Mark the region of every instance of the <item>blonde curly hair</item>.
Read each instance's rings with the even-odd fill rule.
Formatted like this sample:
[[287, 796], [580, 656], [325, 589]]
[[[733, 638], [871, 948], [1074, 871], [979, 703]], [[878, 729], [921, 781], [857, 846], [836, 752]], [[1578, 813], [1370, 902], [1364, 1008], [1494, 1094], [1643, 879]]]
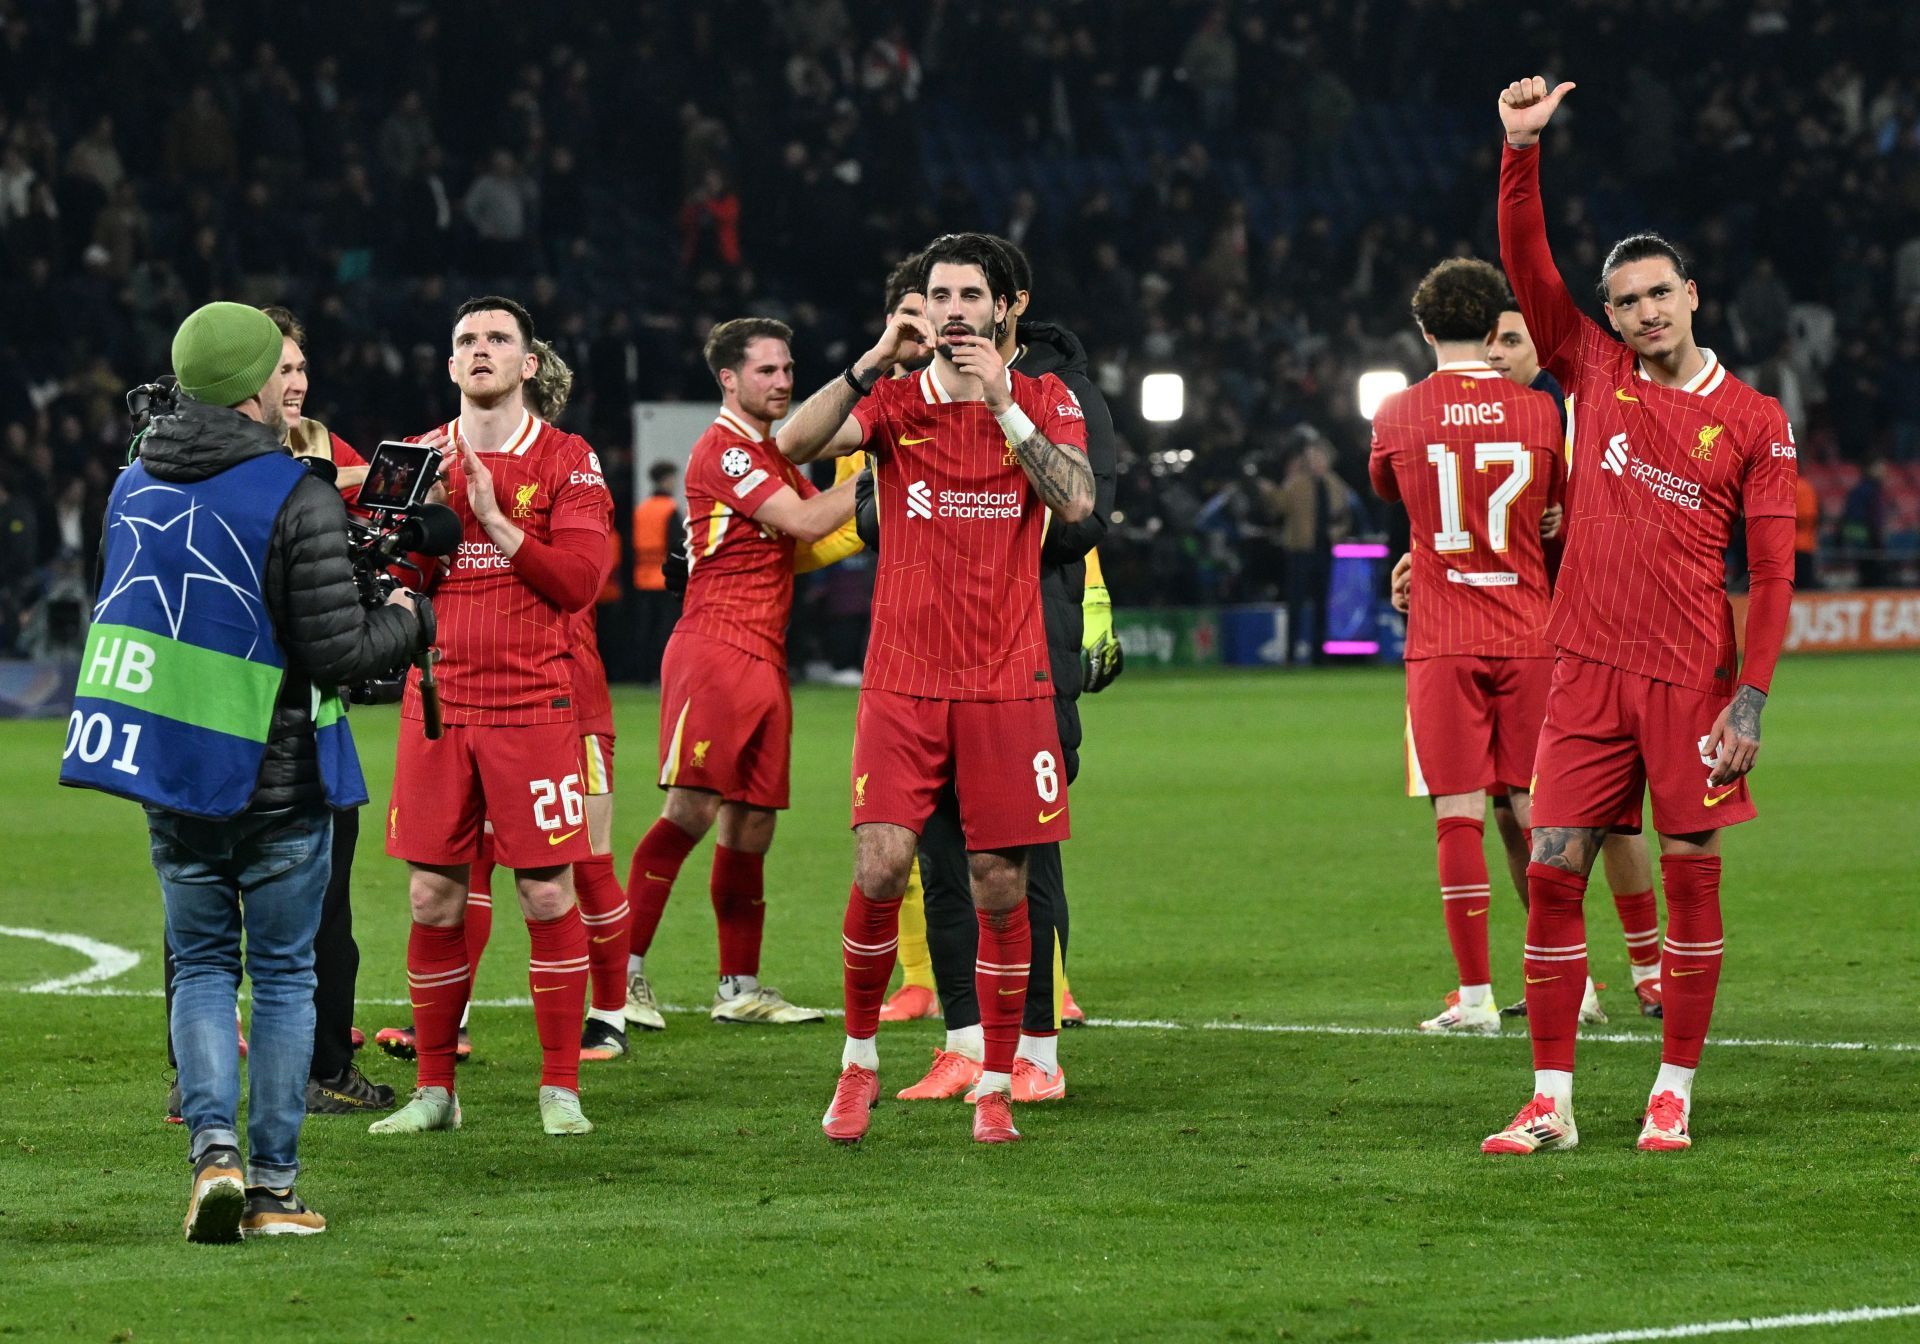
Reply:
[[526, 400], [540, 418], [550, 423], [557, 421], [567, 405], [574, 379], [572, 370], [547, 341], [535, 338], [529, 350], [538, 359], [536, 372], [525, 388]]

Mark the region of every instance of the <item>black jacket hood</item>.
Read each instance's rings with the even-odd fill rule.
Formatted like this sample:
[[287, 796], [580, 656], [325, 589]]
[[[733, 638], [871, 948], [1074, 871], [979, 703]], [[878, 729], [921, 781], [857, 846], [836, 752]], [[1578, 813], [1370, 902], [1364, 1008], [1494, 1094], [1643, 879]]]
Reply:
[[139, 457], [150, 473], [160, 480], [183, 482], [202, 481], [253, 457], [286, 451], [265, 426], [229, 408], [206, 405], [181, 395], [172, 410], [154, 417], [139, 445]]
[[1016, 363], [1017, 370], [1035, 378], [1046, 373], [1087, 373], [1089, 360], [1084, 346], [1072, 331], [1056, 323], [1045, 321], [1028, 322], [1022, 319], [1018, 328], [1018, 338], [1027, 351]]

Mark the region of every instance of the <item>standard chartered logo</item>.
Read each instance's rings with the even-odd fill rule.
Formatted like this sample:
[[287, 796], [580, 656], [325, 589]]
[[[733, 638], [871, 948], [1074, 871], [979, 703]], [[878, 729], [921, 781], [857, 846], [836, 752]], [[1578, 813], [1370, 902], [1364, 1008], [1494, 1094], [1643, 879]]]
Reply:
[[1017, 490], [988, 491], [942, 490], [936, 495], [923, 479], [910, 484], [907, 489], [907, 510], [910, 516], [922, 518], [983, 519], [1017, 518], [1022, 510], [1021, 496]]
[[1701, 509], [1703, 488], [1698, 482], [1647, 462], [1632, 454], [1626, 433], [1613, 435], [1604, 451], [1602, 465], [1604, 469], [1624, 479], [1629, 476], [1643, 484], [1655, 497], [1667, 503], [1693, 510]]

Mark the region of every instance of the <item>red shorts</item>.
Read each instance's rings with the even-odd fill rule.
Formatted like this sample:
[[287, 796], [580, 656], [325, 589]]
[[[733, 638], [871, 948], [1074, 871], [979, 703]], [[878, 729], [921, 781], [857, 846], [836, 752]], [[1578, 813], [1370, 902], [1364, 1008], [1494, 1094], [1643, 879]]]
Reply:
[[472, 863], [478, 854], [483, 825], [492, 822], [495, 862], [514, 869], [554, 868], [590, 857], [582, 789], [581, 737], [575, 722], [520, 726], [447, 726], [440, 740], [428, 740], [411, 721], [403, 723], [388, 814], [387, 853], [409, 862], [437, 865]]
[[584, 780], [584, 793], [587, 797], [612, 795], [615, 746], [615, 736], [610, 732], [583, 733], [581, 740]]
[[670, 638], [663, 658], [659, 787], [682, 787], [717, 793], [725, 800], [760, 808], [785, 809], [789, 804], [792, 715], [790, 690], [784, 669], [721, 641], [682, 630]]
[[902, 826], [919, 833], [949, 783], [956, 792], [967, 849], [974, 851], [1005, 849], [1066, 839], [1070, 836], [1067, 790], [1052, 699], [1011, 701], [958, 701], [922, 698], [869, 689], [860, 694], [853, 750], [853, 826], [878, 822]]
[[1408, 797], [1477, 794], [1503, 781], [1529, 779], [1545, 711], [1552, 661], [1544, 658], [1493, 658], [1474, 656], [1444, 656], [1407, 662], [1406, 766]]
[[1667, 683], [1564, 654], [1556, 659], [1533, 783], [1533, 826], [1640, 828], [1643, 792], [1651, 792], [1655, 828], [1665, 834], [1682, 835], [1718, 829], [1754, 818], [1757, 813], [1745, 778], [1716, 788], [1706, 784], [1712, 767], [1703, 759], [1700, 747], [1729, 698]]

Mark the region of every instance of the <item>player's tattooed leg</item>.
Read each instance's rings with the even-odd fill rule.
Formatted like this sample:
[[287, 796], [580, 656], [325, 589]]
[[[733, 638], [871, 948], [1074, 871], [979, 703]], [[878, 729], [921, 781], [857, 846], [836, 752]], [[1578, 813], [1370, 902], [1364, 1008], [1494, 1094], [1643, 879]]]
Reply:
[[1599, 853], [1607, 832], [1607, 828], [1575, 827], [1535, 827], [1532, 838], [1532, 862], [1557, 868], [1583, 876], [1589, 873]]

